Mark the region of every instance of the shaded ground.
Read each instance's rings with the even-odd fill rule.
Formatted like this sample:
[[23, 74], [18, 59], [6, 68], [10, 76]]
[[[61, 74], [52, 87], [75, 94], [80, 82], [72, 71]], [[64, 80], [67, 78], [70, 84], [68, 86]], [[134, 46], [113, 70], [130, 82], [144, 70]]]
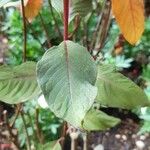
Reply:
[[[103, 110], [109, 114], [119, 118], [122, 120], [121, 124], [120, 124], [114, 128], [111, 129], [105, 132], [93, 132], [88, 135], [88, 150], [150, 150], [150, 134], [147, 133], [143, 135], [140, 135], [138, 134], [140, 127], [141, 122], [140, 121], [136, 115], [130, 112], [125, 111], [127, 110], [110, 109], [112, 108]], [[83, 150], [83, 140], [79, 138], [76, 145], [78, 145], [76, 150]], [[68, 141], [67, 142], [65, 145], [65, 150], [70, 150], [70, 145]], [[97, 146], [101, 146], [100, 147], [96, 149]]]
[[91, 150], [96, 146], [100, 144], [101, 144], [104, 146], [104, 150], [140, 150], [150, 150], [150, 138], [149, 134], [141, 135], [137, 135], [137, 134], [139, 131], [139, 123], [138, 123], [133, 120], [129, 118], [126, 118], [119, 126], [112, 129], [110, 131], [101, 133], [102, 132], [91, 133], [89, 136], [89, 148], [87, 149]]

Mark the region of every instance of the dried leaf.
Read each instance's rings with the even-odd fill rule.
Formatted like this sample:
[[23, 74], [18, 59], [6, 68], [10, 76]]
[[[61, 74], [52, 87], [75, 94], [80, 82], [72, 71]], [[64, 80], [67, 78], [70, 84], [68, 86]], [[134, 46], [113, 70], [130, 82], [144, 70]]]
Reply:
[[25, 15], [26, 17], [29, 21], [30, 22], [37, 16], [41, 7], [43, 3], [43, 0], [28, 0], [27, 4], [25, 6]]
[[144, 7], [143, 0], [112, 0], [112, 9], [118, 24], [119, 24], [121, 31], [126, 39], [129, 43], [134, 44], [139, 40], [144, 30]]

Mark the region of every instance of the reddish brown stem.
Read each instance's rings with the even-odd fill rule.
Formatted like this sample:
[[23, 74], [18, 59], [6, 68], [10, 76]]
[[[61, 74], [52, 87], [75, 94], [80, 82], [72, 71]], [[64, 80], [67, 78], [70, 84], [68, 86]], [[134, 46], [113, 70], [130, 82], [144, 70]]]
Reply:
[[26, 35], [27, 31], [26, 21], [25, 17], [26, 19], [25, 14], [24, 1], [25, 0], [21, 0], [22, 13], [23, 19], [23, 35], [24, 39], [23, 50], [23, 62], [26, 62], [26, 58], [27, 44], [27, 33]]
[[63, 0], [64, 4], [64, 41], [68, 39], [68, 25], [69, 11], [69, 0]]

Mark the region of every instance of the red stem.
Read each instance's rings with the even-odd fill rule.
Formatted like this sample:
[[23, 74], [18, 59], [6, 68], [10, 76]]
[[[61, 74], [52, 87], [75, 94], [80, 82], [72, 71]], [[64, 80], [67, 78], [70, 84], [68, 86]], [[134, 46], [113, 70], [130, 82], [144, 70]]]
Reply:
[[64, 41], [68, 39], [68, 25], [69, 11], [69, 0], [63, 0], [64, 4]]

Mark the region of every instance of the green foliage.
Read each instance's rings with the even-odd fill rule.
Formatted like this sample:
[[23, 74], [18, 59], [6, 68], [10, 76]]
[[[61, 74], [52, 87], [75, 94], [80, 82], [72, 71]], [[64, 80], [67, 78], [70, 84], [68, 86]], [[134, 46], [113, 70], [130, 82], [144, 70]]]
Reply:
[[143, 134], [148, 132], [149, 134], [150, 130], [150, 121], [144, 121], [144, 122], [139, 132], [139, 134]]
[[70, 123], [77, 127], [81, 127], [81, 123], [86, 113], [90, 108], [94, 102], [97, 93], [97, 89], [93, 85], [95, 84], [97, 72], [97, 69], [93, 59], [92, 58], [85, 48], [81, 46], [70, 41], [65, 41], [67, 42], [63, 42], [58, 46], [53, 47], [47, 51], [37, 65], [37, 70], [38, 82], [40, 86], [50, 108], [55, 114], [57, 116], [64, 119]]
[[78, 15], [82, 17], [86, 16], [88, 13], [92, 11], [92, 1], [90, 0], [72, 0], [71, 6], [72, 6], [71, 16], [75, 16]]
[[[24, 109], [23, 107], [25, 119], [27, 126], [27, 130], [29, 134], [29, 139], [30, 137], [31, 142], [34, 146], [34, 147], [38, 148], [37, 145], [38, 141], [39, 143], [37, 136], [36, 119], [36, 109], [40, 110], [39, 111], [38, 120], [38, 124], [41, 132], [43, 133], [44, 137], [44, 143], [49, 143], [47, 142], [52, 141], [58, 139], [59, 137], [58, 133], [60, 132], [60, 125], [62, 122], [62, 121], [55, 117], [55, 116], [52, 112], [47, 109], [43, 109], [38, 105], [37, 100], [33, 100], [29, 101], [24, 104]], [[19, 139], [20, 145], [22, 150], [24, 150], [26, 145], [26, 136], [24, 130], [24, 125], [21, 117], [20, 114], [15, 123], [15, 127], [18, 129], [19, 135]], [[15, 119], [12, 116], [11, 120]]]
[[18, 0], [0, 0], [0, 7], [2, 7], [6, 5], [7, 3], [16, 1]]
[[132, 109], [136, 107], [149, 106], [150, 106], [150, 104], [147, 97], [142, 90], [137, 85], [127, 78], [121, 74], [116, 72], [114, 68], [112, 66], [108, 65], [99, 65], [98, 70], [98, 75], [96, 84], [98, 88], [98, 94], [96, 99], [98, 103], [99, 101], [100, 103], [101, 104], [110, 107], [115, 107], [128, 109]]
[[41, 91], [39, 87], [38, 86], [36, 79], [36, 73], [35, 71], [36, 67], [36, 63], [32, 62], [27, 62], [25, 63], [24, 63], [19, 66], [13, 67], [5, 66], [1, 66], [0, 69], [0, 101], [2, 101], [10, 104], [14, 104], [21, 103], [34, 98], [38, 96], [38, 93], [39, 95]]
[[[22, 24], [21, 17], [19, 11], [11, 9], [9, 9], [6, 17], [6, 21], [3, 24], [2, 30], [8, 37], [8, 45], [9, 43], [8, 51], [6, 54], [6, 60], [7, 64], [16, 65], [21, 64], [22, 60], [23, 41], [22, 34]], [[41, 50], [41, 46], [38, 40], [33, 37], [31, 33], [33, 32], [30, 29], [30, 34], [27, 35], [27, 54], [27, 59], [31, 61], [35, 61], [38, 60], [39, 56], [43, 54], [45, 52]], [[43, 39], [44, 35], [42, 29], [38, 26], [37, 25], [39, 21], [36, 21], [34, 25], [37, 28], [34, 28], [34, 32], [35, 32], [38, 38]]]
[[143, 79], [147, 80], [145, 81], [150, 81], [150, 64], [149, 64], [145, 67], [143, 67], [143, 74], [142, 75]]
[[[8, 50], [6, 53], [6, 63], [9, 64], [13, 65], [17, 65], [22, 63], [23, 40], [22, 25], [23, 27], [21, 18], [20, 13], [18, 10], [15, 10], [10, 8], [6, 14], [6, 18], [4, 23], [3, 21], [2, 31], [8, 36]], [[36, 17], [38, 18], [31, 23], [33, 24], [27, 24], [28, 33], [27, 34], [27, 52], [26, 54], [27, 60], [31, 61], [35, 61], [39, 60], [47, 48], [47, 39], [45, 31], [43, 29], [42, 23], [40, 17]], [[47, 31], [52, 45], [56, 45], [60, 43], [61, 37], [60, 38], [58, 32], [54, 32], [56, 29], [54, 25], [53, 17], [52, 16], [50, 12], [49, 6], [46, 6], [46, 7], [42, 9], [41, 14], [42, 17], [44, 22], [45, 28]], [[58, 19], [57, 18], [57, 23], [61, 26], [62, 24], [61, 19], [57, 16], [59, 15], [55, 14]]]
[[83, 121], [82, 124], [83, 128], [88, 131], [93, 131], [102, 130], [102, 131], [107, 129], [113, 127], [119, 123], [120, 123], [120, 119], [110, 116], [103, 112], [95, 109], [90, 109], [85, 116]]
[[63, 0], [58, 0], [60, 1], [56, 0], [51, 0], [51, 3], [52, 5], [58, 13], [63, 13]]
[[140, 129], [139, 133], [142, 134], [146, 132], [150, 132], [150, 108], [148, 107], [144, 107], [143, 109], [142, 107], [139, 115], [141, 119], [143, 119], [141, 128]]
[[61, 147], [59, 142], [57, 141], [53, 141], [48, 143], [47, 143], [43, 145], [40, 145], [37, 150], [61, 150]]

